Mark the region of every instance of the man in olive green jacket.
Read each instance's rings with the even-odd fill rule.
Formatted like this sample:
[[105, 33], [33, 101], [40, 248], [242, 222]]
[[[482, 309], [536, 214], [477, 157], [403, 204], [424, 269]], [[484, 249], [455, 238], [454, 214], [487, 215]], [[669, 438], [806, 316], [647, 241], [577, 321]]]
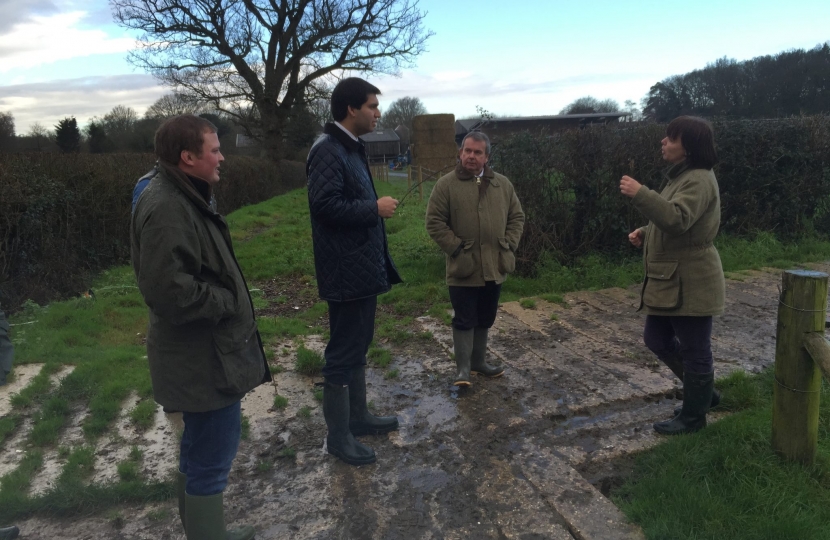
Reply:
[[454, 171], [440, 178], [433, 189], [427, 208], [426, 227], [429, 234], [446, 255], [446, 278], [454, 311], [452, 326], [457, 373], [454, 386], [471, 386], [470, 375], [475, 372], [488, 377], [500, 377], [504, 368], [489, 365], [485, 359], [489, 329], [495, 321], [501, 286], [508, 274], [515, 270], [515, 253], [522, 234], [525, 217], [513, 186], [507, 178], [491, 170], [487, 164], [490, 153], [490, 141], [484, 133], [471, 132], [464, 138], [460, 152], [460, 162]]
[[168, 411], [182, 411], [185, 427], [181, 442], [178, 479], [180, 516], [188, 539], [211, 540], [251, 540], [255, 530], [248, 526], [232, 531], [225, 531], [222, 494], [242, 434], [240, 401], [248, 391], [271, 379], [256, 322], [248, 288], [234, 254], [227, 223], [215, 209], [211, 187], [219, 181], [219, 166], [223, 160], [215, 127], [207, 120], [188, 114], [168, 119], [155, 134], [155, 148], [159, 160], [158, 171], [137, 201], [131, 224], [131, 247], [132, 263], [139, 288], [149, 308], [147, 351], [155, 399]]

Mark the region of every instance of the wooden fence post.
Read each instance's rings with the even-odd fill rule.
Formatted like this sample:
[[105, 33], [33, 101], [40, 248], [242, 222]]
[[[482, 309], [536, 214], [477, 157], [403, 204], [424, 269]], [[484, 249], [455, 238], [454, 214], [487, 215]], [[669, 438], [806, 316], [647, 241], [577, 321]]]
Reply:
[[779, 301], [776, 340], [774, 397], [772, 431], [772, 445], [774, 450], [788, 460], [811, 464], [815, 458], [817, 445], [819, 404], [821, 383], [821, 372], [803, 345], [807, 333], [824, 332], [827, 305], [828, 275], [821, 272], [801, 270], [789, 270], [782, 273], [782, 288]]
[[411, 165], [407, 165], [407, 190], [411, 189], [412, 175], [412, 165], [410, 164]]
[[419, 173], [418, 179], [419, 183], [418, 186], [419, 192], [419, 196], [420, 200], [423, 200], [423, 168], [424, 167], [420, 166], [418, 167]]

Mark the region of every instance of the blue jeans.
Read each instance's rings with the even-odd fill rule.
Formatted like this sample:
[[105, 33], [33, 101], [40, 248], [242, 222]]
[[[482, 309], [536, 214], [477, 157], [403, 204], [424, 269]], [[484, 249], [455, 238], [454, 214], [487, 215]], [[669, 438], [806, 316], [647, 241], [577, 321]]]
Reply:
[[228, 475], [237, 452], [241, 434], [241, 403], [237, 402], [221, 409], [205, 412], [183, 412], [183, 418], [185, 426], [181, 442], [179, 470], [186, 475], [186, 492], [191, 495], [208, 496], [223, 492], [227, 484]]
[[662, 360], [668, 355], [679, 354], [683, 362], [684, 371], [699, 374], [707, 374], [713, 372], [713, 357], [711, 349], [712, 316], [663, 316], [647, 315], [645, 323], [644, 340], [646, 346]]

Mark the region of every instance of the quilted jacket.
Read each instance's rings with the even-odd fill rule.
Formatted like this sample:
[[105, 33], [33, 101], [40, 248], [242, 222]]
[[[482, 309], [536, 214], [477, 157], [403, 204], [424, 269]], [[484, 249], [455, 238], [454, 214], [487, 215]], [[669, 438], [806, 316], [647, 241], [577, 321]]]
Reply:
[[712, 170], [690, 169], [683, 163], [672, 167], [668, 173], [669, 181], [660, 194], [643, 185], [632, 200], [633, 205], [650, 221], [644, 232], [644, 254], [645, 276], [641, 296], [641, 308], [646, 314], [676, 316], [710, 316], [723, 314], [725, 299], [725, 280], [718, 252], [713, 243], [720, 225], [720, 203], [718, 183]]
[[320, 297], [325, 300], [340, 302], [360, 299], [385, 293], [395, 284], [402, 281], [389, 253], [384, 222], [378, 214], [377, 203], [378, 197], [371, 177], [363, 143], [354, 140], [336, 124], [328, 123], [324, 129], [324, 133], [313, 145], [307, 160], [308, 193], [317, 282]]
[[224, 218], [210, 207], [188, 179], [177, 167], [163, 163], [138, 200], [131, 224], [131, 258], [139, 289], [149, 308], [149, 327], [147, 335], [147, 352], [155, 400], [171, 411], [202, 412], [220, 409], [239, 401], [248, 391], [271, 379], [256, 322], [254, 310], [246, 282], [236, 260], [227, 223]]

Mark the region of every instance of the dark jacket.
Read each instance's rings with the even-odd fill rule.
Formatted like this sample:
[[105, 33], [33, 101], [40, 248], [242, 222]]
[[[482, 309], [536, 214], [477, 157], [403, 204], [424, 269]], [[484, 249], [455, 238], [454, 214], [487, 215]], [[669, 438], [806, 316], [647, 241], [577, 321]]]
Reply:
[[481, 196], [473, 175], [458, 165], [454, 171], [440, 178], [433, 189], [426, 212], [426, 230], [446, 255], [446, 278], [448, 286], [484, 286], [486, 281], [504, 282], [508, 274], [515, 270], [515, 253], [522, 235], [525, 217], [513, 186], [507, 178], [485, 166], [483, 178], [489, 181], [489, 185]]
[[360, 299], [385, 293], [395, 284], [402, 281], [388, 251], [384, 221], [378, 214], [377, 202], [378, 198], [369, 169], [363, 144], [350, 138], [347, 133], [334, 124], [329, 123], [310, 151], [307, 162], [308, 192], [316, 275], [320, 297], [325, 300], [341, 302]]
[[235, 257], [227, 224], [224, 218], [208, 205], [184, 173], [176, 167], [161, 162], [159, 169], [139, 199], [131, 223], [131, 258], [139, 288], [149, 308], [147, 350], [155, 400], [169, 410], [201, 412], [219, 409], [239, 401], [245, 393], [271, 378], [255, 319], [253, 306], [246, 283]]
[[709, 316], [723, 314], [725, 298], [725, 280], [718, 252], [713, 243], [720, 225], [720, 203], [718, 183], [712, 170], [688, 169], [684, 163], [672, 167], [668, 173], [669, 181], [660, 194], [644, 186], [639, 189], [631, 203], [651, 222], [644, 229], [644, 256], [645, 276], [641, 296], [641, 307], [647, 314], [679, 316]]

